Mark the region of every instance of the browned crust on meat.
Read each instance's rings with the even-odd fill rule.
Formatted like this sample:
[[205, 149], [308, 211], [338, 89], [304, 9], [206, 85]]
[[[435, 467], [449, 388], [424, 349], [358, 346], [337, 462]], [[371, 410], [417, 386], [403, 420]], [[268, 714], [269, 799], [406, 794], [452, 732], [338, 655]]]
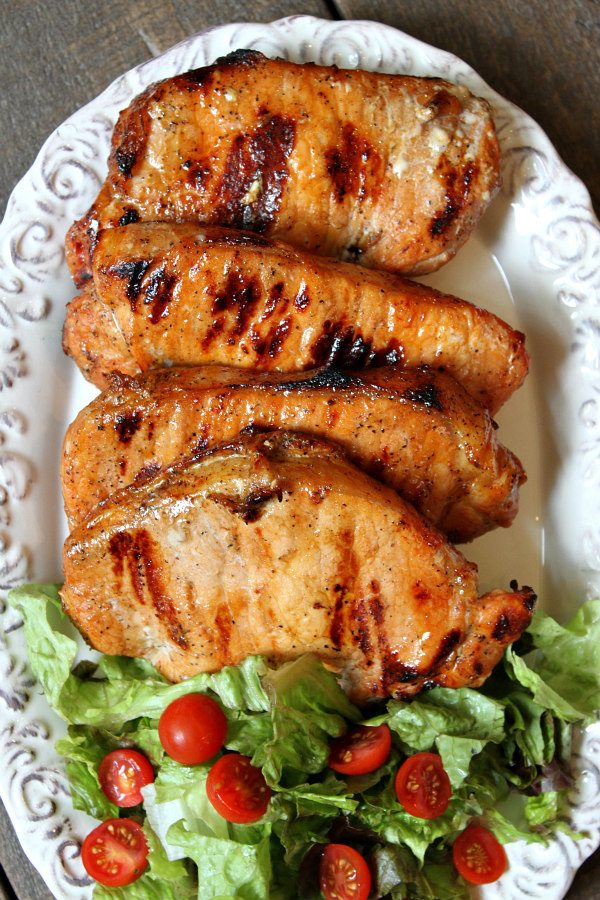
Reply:
[[211, 65], [161, 81], [140, 94], [120, 115], [113, 134], [107, 180], [93, 206], [67, 236], [67, 257], [78, 286], [91, 272], [91, 257], [98, 228], [118, 226], [136, 216], [142, 220], [194, 221], [248, 229], [281, 237], [299, 247], [332, 256], [360, 261], [365, 266], [405, 273], [431, 272], [452, 257], [470, 233], [496, 191], [499, 181], [499, 148], [488, 104], [461, 87], [438, 79], [354, 71], [268, 59], [255, 51], [237, 51]]

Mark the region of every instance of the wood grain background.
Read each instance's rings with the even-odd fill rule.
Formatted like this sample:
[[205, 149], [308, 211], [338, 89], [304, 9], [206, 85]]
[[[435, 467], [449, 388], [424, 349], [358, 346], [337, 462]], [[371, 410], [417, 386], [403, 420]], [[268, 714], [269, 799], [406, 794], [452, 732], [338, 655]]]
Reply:
[[[568, 166], [584, 181], [590, 191], [596, 210], [600, 210], [600, 113], [597, 99], [600, 88], [600, 3], [596, 0], [455, 0], [308, 0], [301, 2], [269, 0], [203, 2], [199, 0], [45, 0], [0, 0], [0, 215], [14, 185], [29, 168], [44, 138], [69, 115], [103, 90], [119, 74], [168, 48], [174, 43], [201, 29], [235, 21], [270, 21], [285, 15], [310, 14], [328, 18], [374, 19], [396, 27], [428, 43], [454, 53], [474, 67], [493, 88], [528, 112], [545, 130]], [[21, 900], [49, 900], [50, 895], [21, 850], [4, 810], [0, 805], [0, 897]], [[597, 900], [600, 896], [600, 857], [597, 853], [579, 872], [568, 895], [569, 900]]]

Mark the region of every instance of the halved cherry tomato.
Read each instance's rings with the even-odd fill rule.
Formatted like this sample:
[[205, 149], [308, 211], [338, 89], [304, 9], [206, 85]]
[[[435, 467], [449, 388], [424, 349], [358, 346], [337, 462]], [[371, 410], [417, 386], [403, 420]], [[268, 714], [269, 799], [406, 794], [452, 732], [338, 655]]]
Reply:
[[487, 829], [476, 824], [470, 824], [455, 841], [453, 847], [453, 862], [460, 875], [470, 883], [480, 885], [495, 882], [505, 871], [508, 865], [505, 850], [492, 833]]
[[324, 849], [321, 859], [319, 870], [319, 878], [321, 890], [327, 900], [367, 900], [371, 887], [371, 875], [368, 865], [360, 853], [351, 847], [343, 844], [327, 844]]
[[108, 798], [119, 807], [126, 808], [135, 806], [142, 802], [141, 788], [153, 782], [155, 777], [153, 769], [149, 761], [141, 752], [131, 749], [119, 749], [109, 753], [102, 759], [98, 771], [98, 776], [101, 788]]
[[122, 818], [107, 820], [88, 834], [83, 843], [81, 852], [83, 865], [90, 876], [103, 885], [109, 887], [118, 887], [130, 884], [142, 875], [147, 865], [148, 848], [142, 827], [133, 820]]
[[209, 696], [197, 693], [191, 693], [177, 699], [168, 705], [160, 717], [158, 728], [160, 741], [167, 754], [178, 762], [185, 765], [194, 765], [209, 761], [222, 747], [226, 738], [227, 720], [220, 706]]
[[432, 819], [441, 815], [448, 806], [452, 792], [450, 782], [439, 755], [427, 752], [420, 752], [408, 758], [401, 766], [396, 776], [395, 787], [397, 798], [406, 811], [413, 816], [425, 819]]
[[215, 762], [208, 773], [206, 788], [208, 799], [219, 814], [228, 821], [239, 824], [254, 822], [261, 818], [268, 808], [271, 792], [260, 769], [252, 765], [249, 757], [234, 753], [224, 755]]
[[389, 728], [385, 723], [378, 726], [356, 726], [340, 737], [334, 740], [331, 745], [328, 766], [336, 771], [348, 775], [357, 775], [370, 773], [384, 764], [389, 755], [391, 747], [391, 733]]

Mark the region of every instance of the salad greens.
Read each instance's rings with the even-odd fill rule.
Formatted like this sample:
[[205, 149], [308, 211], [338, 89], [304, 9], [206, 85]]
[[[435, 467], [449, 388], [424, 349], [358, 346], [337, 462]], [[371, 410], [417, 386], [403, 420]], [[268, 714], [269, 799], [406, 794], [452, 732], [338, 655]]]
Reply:
[[[68, 733], [56, 746], [65, 757], [75, 807], [102, 819], [120, 815], [99, 787], [97, 769], [106, 752], [132, 745], [146, 754], [156, 770], [156, 781], [143, 789], [144, 829], [149, 847], [149, 867], [141, 878], [126, 888], [95, 887], [95, 898], [124, 897], [132, 900], [238, 898], [245, 900], [320, 896], [311, 847], [331, 841], [353, 844], [370, 860], [376, 897], [467, 898], [467, 888], [450, 863], [451, 842], [476, 816], [502, 840], [545, 841], [555, 828], [569, 828], [561, 818], [568, 779], [572, 723], [591, 721], [600, 707], [600, 601], [588, 601], [566, 627], [537, 611], [530, 628], [480, 690], [435, 688], [410, 702], [391, 700], [366, 716], [349, 701], [335, 679], [314, 656], [307, 655], [273, 670], [261, 657], [250, 657], [240, 665], [170, 685], [145, 661], [105, 656], [78, 664], [75, 631], [62, 610], [56, 585], [28, 585], [11, 591], [9, 601], [23, 616], [32, 669], [51, 705], [68, 724]], [[166, 757], [158, 738], [158, 718], [170, 701], [191, 691], [207, 692], [221, 704], [228, 721], [226, 747], [246, 755], [261, 769], [273, 793], [267, 814], [255, 825], [234, 825], [219, 817], [206, 797], [206, 778], [211, 763], [187, 768]], [[433, 820], [417, 819], [404, 811], [394, 793], [394, 778], [403, 757], [422, 750], [440, 753], [454, 792], [447, 811]], [[327, 767], [330, 740], [358, 721], [388, 725], [393, 735], [392, 755], [381, 768], [367, 775], [342, 777]]]

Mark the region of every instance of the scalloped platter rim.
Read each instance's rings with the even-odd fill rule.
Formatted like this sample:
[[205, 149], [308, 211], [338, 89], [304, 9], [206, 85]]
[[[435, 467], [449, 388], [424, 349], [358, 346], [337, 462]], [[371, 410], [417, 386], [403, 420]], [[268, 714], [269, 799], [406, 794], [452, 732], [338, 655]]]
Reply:
[[[297, 15], [268, 24], [229, 24], [195, 35], [117, 79], [105, 92], [65, 121], [46, 141], [35, 162], [12, 193], [0, 231], [0, 593], [27, 579], [50, 580], [60, 578], [60, 549], [66, 530], [59, 489], [58, 454], [66, 425], [95, 392], [62, 355], [60, 337], [65, 305], [74, 291], [64, 261], [63, 241], [67, 227], [89, 207], [104, 176], [111, 130], [120, 109], [152, 81], [208, 63], [234, 49], [249, 47], [299, 62], [312, 61], [344, 67], [437, 76], [462, 83], [491, 102], [503, 152], [503, 188], [470, 241], [447, 267], [424, 280], [493, 310], [526, 332], [533, 363], [528, 383], [499, 416], [503, 440], [521, 456], [530, 474], [519, 517], [512, 529], [483, 537], [465, 551], [479, 564], [483, 589], [517, 579], [536, 585], [546, 609], [563, 619], [586, 598], [600, 595], [600, 307], [600, 231], [585, 187], [563, 164], [543, 132], [526, 114], [497, 94], [461, 60], [378, 22], [333, 22]], [[0, 598], [0, 794], [25, 851], [54, 895], [69, 900], [91, 897], [91, 885], [81, 865], [79, 842], [94, 822], [71, 806], [63, 765], [53, 746], [65, 726], [51, 711], [28, 669], [21, 622]], [[559, 832], [549, 846], [516, 844], [509, 846], [510, 869], [499, 882], [476, 893], [484, 898], [561, 900], [580, 864], [600, 844], [600, 723], [580, 734], [573, 760], [578, 779], [569, 797], [573, 824], [587, 834], [579, 843]]]

